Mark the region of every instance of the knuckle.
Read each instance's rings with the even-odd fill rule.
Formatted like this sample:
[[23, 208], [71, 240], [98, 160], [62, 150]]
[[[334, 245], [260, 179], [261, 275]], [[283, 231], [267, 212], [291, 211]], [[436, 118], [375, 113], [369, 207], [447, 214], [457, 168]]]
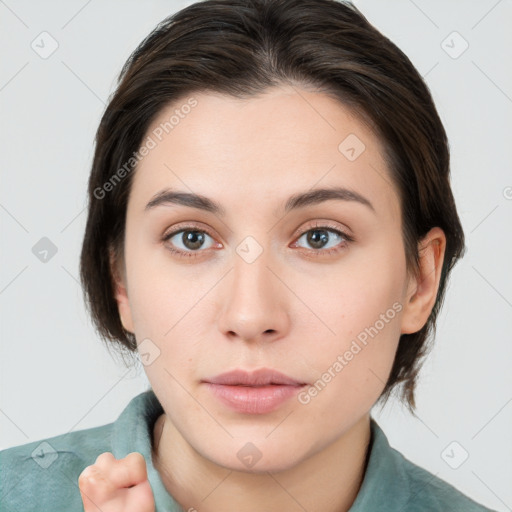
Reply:
[[100, 465], [108, 465], [112, 462], [116, 460], [115, 459], [114, 455], [110, 452], [102, 452], [96, 459], [95, 464]]
[[146, 462], [144, 457], [141, 453], [137, 452], [132, 452], [126, 456], [124, 460], [126, 469], [129, 474], [134, 481], [140, 482], [146, 479], [147, 477]]
[[80, 474], [78, 478], [78, 482], [80, 486], [84, 486], [89, 484], [91, 482], [91, 478], [97, 475], [98, 471], [98, 468], [94, 465], [90, 465], [85, 468]]
[[145, 459], [143, 455], [141, 453], [137, 452], [133, 452], [129, 454], [128, 454], [126, 458], [126, 459], [130, 461], [133, 465], [138, 467], [145, 466]]
[[88, 476], [86, 472], [86, 470], [85, 470], [79, 475], [78, 479], [78, 483], [80, 487], [81, 487], [87, 483], [88, 481]]

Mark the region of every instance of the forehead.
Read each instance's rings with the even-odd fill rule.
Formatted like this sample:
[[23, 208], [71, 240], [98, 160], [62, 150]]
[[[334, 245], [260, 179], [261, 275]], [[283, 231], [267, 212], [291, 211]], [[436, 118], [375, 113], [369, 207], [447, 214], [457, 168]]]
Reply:
[[218, 203], [245, 211], [252, 206], [262, 209], [262, 197], [276, 215], [276, 206], [295, 193], [318, 187], [342, 186], [360, 193], [369, 198], [379, 214], [395, 219], [399, 213], [398, 195], [389, 175], [381, 142], [368, 126], [352, 111], [338, 101], [324, 94], [291, 87], [270, 88], [264, 94], [246, 99], [239, 99], [217, 93], [198, 93], [186, 96], [161, 110], [148, 129], [142, 144], [151, 148], [138, 164], [131, 190], [130, 202], [141, 211], [153, 195], [166, 187], [213, 197]]

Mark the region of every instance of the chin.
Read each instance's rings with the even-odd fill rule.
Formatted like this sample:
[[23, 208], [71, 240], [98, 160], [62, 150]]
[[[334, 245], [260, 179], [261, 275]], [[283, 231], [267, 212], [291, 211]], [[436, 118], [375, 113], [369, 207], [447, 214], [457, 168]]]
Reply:
[[220, 451], [216, 454], [208, 450], [202, 454], [213, 463], [229, 470], [251, 474], [265, 474], [269, 472], [276, 473], [291, 469], [299, 464], [307, 455], [297, 451], [297, 447], [290, 447], [285, 451], [282, 446], [276, 447], [268, 443], [264, 447], [261, 443], [248, 441], [244, 443], [237, 442], [237, 447], [233, 450], [235, 457], [227, 457], [226, 454], [232, 451], [232, 447], [219, 447]]

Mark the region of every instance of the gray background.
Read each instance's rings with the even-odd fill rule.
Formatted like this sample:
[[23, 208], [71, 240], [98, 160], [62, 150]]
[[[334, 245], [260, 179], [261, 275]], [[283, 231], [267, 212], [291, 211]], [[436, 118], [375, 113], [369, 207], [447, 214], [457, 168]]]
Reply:
[[[85, 223], [85, 190], [92, 156], [94, 132], [122, 65], [131, 52], [162, 18], [192, 2], [164, 1], [0, 1], [0, 48], [1, 168], [0, 215], [2, 242], [0, 269], [1, 346], [0, 361], [0, 449], [114, 421], [131, 398], [149, 386], [141, 365], [130, 371], [106, 350], [95, 334], [85, 312], [78, 280], [78, 260]], [[392, 444], [409, 458], [480, 502], [499, 511], [512, 510], [512, 372], [512, 275], [510, 271], [512, 214], [511, 132], [512, 118], [512, 35], [512, 2], [505, 0], [464, 1], [360, 0], [355, 2], [372, 23], [404, 50], [427, 81], [450, 138], [454, 192], [467, 239], [468, 253], [455, 268], [439, 320], [435, 346], [422, 371], [418, 391], [418, 419], [410, 415], [395, 401], [373, 411]], [[42, 263], [31, 250], [45, 236], [57, 247], [57, 253]], [[52, 43], [59, 47], [48, 56]]]

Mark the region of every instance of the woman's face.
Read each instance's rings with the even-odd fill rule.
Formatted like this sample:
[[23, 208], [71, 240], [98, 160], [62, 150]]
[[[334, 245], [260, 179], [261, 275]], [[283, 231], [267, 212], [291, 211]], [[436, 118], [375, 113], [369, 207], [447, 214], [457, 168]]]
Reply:
[[[383, 389], [389, 375], [401, 332], [406, 332], [408, 318], [404, 307], [411, 290], [407, 277], [398, 194], [387, 171], [380, 142], [369, 128], [336, 101], [322, 94], [282, 87], [245, 101], [210, 93], [196, 94], [163, 110], [146, 133], [144, 156], [135, 172], [127, 213], [125, 247], [126, 293], [119, 287], [117, 297], [124, 327], [135, 333], [147, 376], [170, 421], [185, 443], [210, 461], [235, 469], [248, 469], [248, 458], [258, 459], [255, 471], [287, 469], [336, 441], [365, 417]], [[216, 376], [237, 369], [249, 372], [263, 368], [279, 371], [297, 384], [246, 386], [211, 384]], [[149, 203], [164, 191], [183, 194], [182, 201]], [[202, 196], [220, 209], [205, 208], [206, 200], [192, 199], [192, 194]], [[320, 188], [336, 192], [330, 192], [312, 194]]]

